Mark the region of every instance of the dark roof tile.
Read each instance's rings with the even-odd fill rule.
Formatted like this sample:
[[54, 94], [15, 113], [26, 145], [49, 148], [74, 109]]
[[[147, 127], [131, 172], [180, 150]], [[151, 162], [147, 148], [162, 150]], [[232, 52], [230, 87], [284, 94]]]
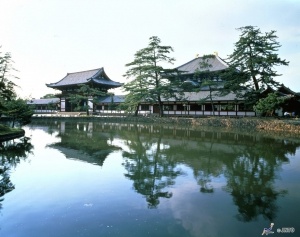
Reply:
[[60, 99], [58, 98], [49, 98], [45, 99], [33, 99], [29, 101], [27, 101], [27, 104], [31, 105], [35, 105], [37, 104], [42, 105], [42, 104], [44, 105], [52, 103], [59, 103], [60, 101]]
[[123, 103], [125, 100], [125, 95], [114, 95], [112, 100], [111, 96], [100, 97], [98, 101], [100, 102], [98, 103], [111, 103], [113, 101], [115, 103]]
[[[177, 69], [183, 73], [181, 74], [191, 74], [195, 73], [198, 68], [199, 71], [203, 71], [204, 70], [200, 68], [200, 63], [202, 59], [202, 57], [198, 57], [176, 68]], [[222, 59], [217, 56], [214, 56], [214, 58], [209, 58], [208, 60], [208, 64], [212, 65], [211, 66], [209, 69], [209, 71], [218, 71], [223, 70], [228, 68], [228, 66]]]
[[84, 71], [71, 73], [67, 73], [67, 74], [64, 78], [59, 81], [55, 83], [53, 83], [47, 84], [48, 87], [57, 88], [66, 86], [70, 85], [85, 84], [91, 81], [94, 81], [95, 83], [109, 86], [114, 87], [118, 87], [122, 86], [122, 83], [116, 82], [110, 79], [105, 73], [103, 68], [100, 68], [91, 70]]

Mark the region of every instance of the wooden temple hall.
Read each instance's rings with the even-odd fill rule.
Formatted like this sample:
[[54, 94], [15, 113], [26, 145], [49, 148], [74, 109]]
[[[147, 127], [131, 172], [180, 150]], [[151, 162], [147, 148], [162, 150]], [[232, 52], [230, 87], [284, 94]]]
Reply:
[[[88, 85], [89, 87], [98, 89], [101, 91], [106, 92], [110, 89], [117, 88], [123, 85], [123, 84], [112, 80], [107, 76], [105, 72], [103, 67], [101, 68], [78, 72], [71, 73], [67, 73], [65, 77], [59, 81], [55, 83], [45, 84], [49, 87], [61, 91], [59, 95], [60, 102], [59, 107], [61, 112], [70, 112], [74, 111], [73, 106], [68, 99], [68, 95], [72, 93], [76, 93], [76, 91], [80, 86], [84, 85]], [[93, 98], [89, 98], [88, 105], [94, 111], [96, 107], [93, 103]]]

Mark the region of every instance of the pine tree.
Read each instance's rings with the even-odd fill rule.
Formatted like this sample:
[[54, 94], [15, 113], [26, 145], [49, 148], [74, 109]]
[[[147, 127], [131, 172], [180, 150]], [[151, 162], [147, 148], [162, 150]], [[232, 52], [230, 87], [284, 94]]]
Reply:
[[124, 76], [128, 78], [133, 78], [132, 81], [124, 85], [125, 91], [130, 92], [126, 97], [126, 103], [132, 105], [137, 112], [137, 106], [143, 101], [147, 101], [159, 105], [160, 116], [163, 116], [163, 99], [167, 100], [170, 98], [175, 98], [178, 96], [177, 89], [179, 85], [179, 81], [177, 77], [177, 70], [165, 68], [161, 65], [174, 63], [175, 59], [167, 55], [174, 51], [171, 46], [160, 46], [161, 40], [156, 36], [154, 36], [149, 38], [149, 43], [147, 47], [140, 50], [134, 55], [134, 61], [125, 65], [129, 68]]
[[209, 95], [198, 102], [203, 103], [207, 100], [211, 101], [210, 102], [212, 107], [213, 115], [215, 115], [215, 110], [213, 102], [213, 98], [219, 94], [216, 91], [218, 83], [214, 80], [217, 75], [215, 72], [209, 71], [212, 66], [209, 61], [217, 56], [210, 54], [208, 55], [203, 55], [199, 63], [199, 69], [196, 70], [194, 77], [197, 78], [201, 78], [201, 81], [200, 86], [198, 90], [202, 90], [204, 88], [208, 88], [209, 94]]
[[90, 100], [94, 103], [98, 103], [97, 98], [107, 95], [108, 94], [98, 89], [88, 85], [82, 85], [77, 89], [74, 91], [77, 93], [70, 94], [68, 97], [69, 100], [71, 104], [75, 105], [75, 111], [86, 111], [87, 113], [88, 116], [89, 114], [90, 108], [88, 104], [89, 100]]
[[277, 40], [276, 31], [273, 30], [269, 32], [263, 33], [257, 27], [251, 26], [246, 26], [237, 29], [242, 32], [239, 39], [235, 44], [235, 48], [234, 51], [227, 60], [229, 68], [225, 77], [226, 81], [224, 89], [228, 91], [232, 91], [238, 93], [246, 89], [247, 91], [246, 96], [257, 101], [259, 94], [268, 87], [274, 88], [280, 84], [275, 79], [275, 77], [282, 76], [275, 71], [275, 67], [282, 65], [287, 65], [290, 63], [280, 58], [277, 53], [278, 50], [281, 46]]
[[5, 102], [13, 99], [17, 96], [16, 95], [14, 88], [17, 85], [12, 80], [18, 78], [14, 76], [9, 72], [16, 69], [13, 69], [12, 65], [13, 61], [12, 61], [10, 53], [5, 53], [3, 56], [1, 52], [0, 53], [0, 113], [1, 115], [1, 111], [5, 110], [4, 105]]

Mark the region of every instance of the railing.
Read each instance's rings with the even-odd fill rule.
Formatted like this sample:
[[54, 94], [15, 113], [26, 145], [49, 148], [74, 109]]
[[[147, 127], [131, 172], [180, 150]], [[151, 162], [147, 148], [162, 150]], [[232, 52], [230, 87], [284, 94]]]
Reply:
[[43, 112], [43, 113], [34, 114], [33, 117], [76, 117], [83, 116], [87, 114], [86, 112], [61, 112], [51, 113], [47, 113]]
[[251, 111], [193, 111], [187, 110], [185, 111], [164, 111], [164, 115], [173, 116], [181, 116], [188, 117], [193, 116], [197, 117], [204, 116], [228, 116], [232, 117], [236, 116], [241, 117], [239, 116], [251, 117], [256, 116], [255, 112]]
[[[242, 117], [252, 117], [256, 116], [255, 112], [251, 111], [196, 111], [192, 111], [188, 110], [184, 111], [168, 111], [164, 110], [164, 115], [168, 116], [189, 117], [213, 116], [219, 116]], [[35, 117], [53, 116], [64, 117], [70, 117], [85, 116], [88, 114], [85, 112], [58, 112], [51, 110], [45, 110], [39, 111], [35, 110]], [[129, 114], [127, 111], [121, 110], [98, 110], [94, 112], [90, 112], [90, 116], [125, 116]], [[159, 114], [157, 113], [152, 113], [152, 112], [148, 110], [149, 111], [138, 111], [138, 115], [144, 116], [157, 115]]]
[[45, 113], [51, 113], [55, 114], [59, 111], [55, 110], [51, 110], [47, 109], [43, 110], [39, 110], [35, 109], [34, 112], [35, 113], [42, 113], [40, 114]]

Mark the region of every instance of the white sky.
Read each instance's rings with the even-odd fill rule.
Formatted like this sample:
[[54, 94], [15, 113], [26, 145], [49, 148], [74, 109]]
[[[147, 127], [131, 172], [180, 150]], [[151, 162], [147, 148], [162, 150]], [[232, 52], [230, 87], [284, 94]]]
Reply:
[[[68, 73], [104, 67], [107, 74], [111, 79], [120, 82], [127, 82], [123, 75], [127, 69], [124, 64], [131, 62], [136, 51], [147, 46], [151, 36], [159, 36], [162, 45], [171, 46], [175, 49], [172, 55], [176, 60], [174, 67], [181, 65], [193, 59], [196, 54], [202, 55], [217, 52], [221, 58], [225, 58], [234, 51], [234, 43], [238, 41], [240, 33], [236, 28], [251, 25], [259, 27], [262, 32], [277, 30], [278, 40], [282, 46], [279, 51], [279, 57], [291, 62], [289, 66], [282, 66], [277, 69], [283, 75], [277, 79], [296, 92], [300, 92], [300, 83], [299, 79], [300, 65], [300, 0], [132, 0], [0, 0], [0, 43], [2, 52], [10, 52], [14, 61], [14, 67], [20, 72], [14, 73], [21, 79], [16, 82], [21, 88], [17, 91], [24, 98], [39, 98], [45, 94], [59, 92], [45, 86], [45, 84], [59, 81]], [[116, 90], [115, 94], [121, 94], [120, 90]]]

